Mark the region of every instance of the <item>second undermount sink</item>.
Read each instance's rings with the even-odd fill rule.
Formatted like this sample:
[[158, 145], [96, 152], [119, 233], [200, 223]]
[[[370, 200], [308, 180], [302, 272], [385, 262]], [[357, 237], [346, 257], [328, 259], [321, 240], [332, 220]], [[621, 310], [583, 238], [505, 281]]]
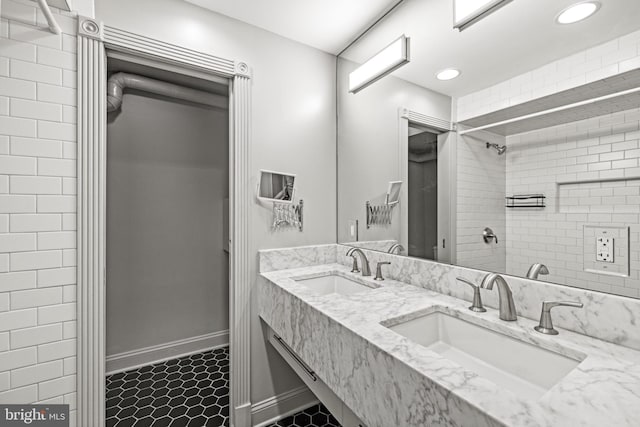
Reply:
[[467, 370], [473, 372], [526, 399], [538, 399], [574, 369], [581, 361], [533, 345], [439, 311], [389, 327], [393, 331], [457, 363]]
[[372, 289], [372, 286], [367, 286], [358, 282], [349, 279], [340, 275], [334, 274], [328, 274], [323, 276], [308, 278], [303, 278], [295, 279], [298, 283], [302, 284], [310, 288], [315, 293], [322, 295], [330, 294], [334, 293], [344, 295], [348, 295], [368, 291]]

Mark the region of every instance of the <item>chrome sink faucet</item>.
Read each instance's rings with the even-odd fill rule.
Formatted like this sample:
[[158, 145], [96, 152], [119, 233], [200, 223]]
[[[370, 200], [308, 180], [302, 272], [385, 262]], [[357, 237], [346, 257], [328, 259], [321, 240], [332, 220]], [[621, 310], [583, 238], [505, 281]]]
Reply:
[[362, 250], [358, 248], [350, 248], [345, 255], [353, 257], [354, 261], [352, 272], [358, 272], [356, 254], [360, 257], [362, 269], [362, 276], [371, 276], [370, 266], [368, 260], [366, 256]]
[[402, 254], [402, 253], [405, 249], [401, 244], [397, 243], [395, 243], [389, 248], [387, 252], [391, 254], [395, 254], [397, 250], [397, 254]]
[[549, 271], [547, 267], [543, 264], [539, 263], [534, 263], [536, 264], [532, 264], [526, 274], [526, 277], [530, 279], [537, 279], [540, 274], [544, 275], [548, 275]]
[[503, 277], [496, 273], [489, 273], [482, 280], [480, 287], [485, 289], [492, 290], [495, 282], [498, 286], [499, 302], [499, 319], [506, 321], [513, 321], [517, 320], [517, 315], [512, 293], [507, 283]]

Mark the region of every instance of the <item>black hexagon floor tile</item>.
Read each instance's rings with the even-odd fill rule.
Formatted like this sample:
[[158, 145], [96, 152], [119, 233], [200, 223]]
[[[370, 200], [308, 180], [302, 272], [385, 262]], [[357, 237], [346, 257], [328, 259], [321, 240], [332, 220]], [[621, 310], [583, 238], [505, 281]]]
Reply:
[[106, 427], [154, 427], [169, 426], [221, 427], [228, 425], [229, 363], [229, 348], [225, 347], [218, 349], [171, 360], [125, 372], [109, 375], [106, 379]]
[[268, 426], [266, 427], [342, 427], [339, 423], [330, 413], [325, 406], [321, 404], [317, 404]]

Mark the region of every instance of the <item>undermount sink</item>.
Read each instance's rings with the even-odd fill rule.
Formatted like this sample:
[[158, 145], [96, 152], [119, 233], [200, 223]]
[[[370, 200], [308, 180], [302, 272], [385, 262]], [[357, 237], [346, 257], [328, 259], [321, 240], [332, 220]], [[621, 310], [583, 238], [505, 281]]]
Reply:
[[467, 370], [473, 372], [526, 399], [538, 399], [576, 367], [580, 361], [518, 340], [486, 328], [441, 312], [436, 312], [392, 326], [387, 326], [391, 330], [457, 363]]
[[336, 274], [330, 274], [317, 277], [295, 279], [295, 281], [308, 287], [316, 293], [320, 295], [325, 295], [334, 293], [344, 295], [348, 295], [368, 291], [373, 288]]

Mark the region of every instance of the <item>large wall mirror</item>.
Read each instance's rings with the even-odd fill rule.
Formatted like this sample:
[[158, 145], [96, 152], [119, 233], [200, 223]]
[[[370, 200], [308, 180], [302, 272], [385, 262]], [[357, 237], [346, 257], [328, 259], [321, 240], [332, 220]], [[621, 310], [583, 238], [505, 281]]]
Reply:
[[[592, 17], [572, 24], [559, 24], [557, 15], [578, 0], [514, 0], [460, 31], [454, 28], [452, 1], [404, 0], [339, 56], [337, 65], [338, 155], [338, 239], [339, 243], [632, 297], [640, 298], [640, 19], [640, 1], [622, 0], [603, 2]], [[349, 75], [404, 33], [410, 40], [410, 61], [355, 94], [349, 92]], [[389, 203], [390, 183], [397, 183], [397, 203]]]

